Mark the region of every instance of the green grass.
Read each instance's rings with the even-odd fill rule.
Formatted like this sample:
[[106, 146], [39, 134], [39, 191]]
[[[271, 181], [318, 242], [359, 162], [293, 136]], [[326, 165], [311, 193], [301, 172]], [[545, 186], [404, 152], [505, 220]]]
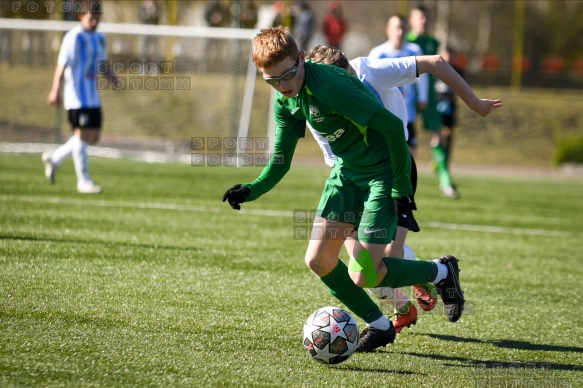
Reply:
[[252, 180], [260, 170], [253, 168], [198, 168], [176, 164], [157, 164], [92, 158], [92, 175], [106, 189], [101, 196], [76, 195], [72, 162], [64, 163], [53, 187], [44, 181], [39, 155], [0, 154], [0, 386], [338, 386], [459, 387], [524, 385], [529, 386], [580, 386], [583, 379], [583, 302], [578, 290], [582, 278], [583, 226], [583, 181], [554, 179], [463, 175], [456, 176], [463, 198], [456, 202], [437, 196], [435, 176], [421, 172], [416, 214], [423, 232], [409, 236], [409, 243], [420, 257], [428, 260], [450, 252], [459, 257], [468, 310], [455, 325], [439, 313], [423, 313], [416, 324], [399, 335], [395, 344], [373, 354], [357, 354], [338, 366], [328, 366], [309, 359], [301, 344], [302, 323], [315, 308], [338, 303], [302, 262], [307, 241], [293, 239], [293, 228], [309, 226], [293, 223], [293, 209], [315, 209], [327, 168], [296, 165], [276, 189], [237, 213], [219, 201], [223, 191], [234, 183]]

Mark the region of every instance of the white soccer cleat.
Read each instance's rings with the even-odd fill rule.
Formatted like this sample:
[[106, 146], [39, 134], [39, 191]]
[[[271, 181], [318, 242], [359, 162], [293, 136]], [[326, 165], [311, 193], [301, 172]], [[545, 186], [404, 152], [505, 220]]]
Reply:
[[96, 185], [91, 181], [85, 183], [77, 185], [77, 190], [79, 193], [86, 194], [98, 194], [102, 192], [102, 190], [101, 186]]
[[454, 186], [445, 186], [440, 188], [441, 191], [443, 196], [453, 199], [458, 199], [460, 198], [460, 194], [459, 193]]
[[47, 152], [43, 152], [42, 156], [42, 160], [45, 166], [45, 176], [50, 183], [54, 185], [55, 181], [56, 165], [52, 162], [51, 157], [51, 155]]

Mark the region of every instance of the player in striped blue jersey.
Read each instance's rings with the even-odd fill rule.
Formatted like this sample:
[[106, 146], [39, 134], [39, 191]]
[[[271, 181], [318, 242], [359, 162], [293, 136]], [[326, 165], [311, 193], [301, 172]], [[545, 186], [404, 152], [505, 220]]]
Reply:
[[80, 2], [79, 13], [80, 24], [71, 30], [64, 36], [60, 50], [56, 69], [54, 74], [52, 87], [48, 97], [48, 104], [58, 106], [62, 103], [60, 95], [64, 80], [64, 93], [63, 104], [74, 133], [70, 139], [51, 154], [46, 152], [41, 156], [45, 166], [45, 175], [50, 182], [54, 184], [56, 171], [63, 161], [72, 155], [77, 177], [77, 189], [79, 193], [99, 193], [103, 190], [91, 180], [89, 172], [88, 145], [99, 142], [102, 118], [101, 107], [101, 102], [97, 83], [99, 63], [107, 59], [106, 54], [106, 39], [103, 33], [96, 31], [102, 14], [102, 3], [97, 1]]

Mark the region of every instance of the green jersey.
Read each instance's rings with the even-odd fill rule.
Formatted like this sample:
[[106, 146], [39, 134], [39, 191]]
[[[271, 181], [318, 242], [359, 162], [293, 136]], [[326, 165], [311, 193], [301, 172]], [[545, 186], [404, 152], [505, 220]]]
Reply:
[[406, 36], [406, 41], [414, 43], [420, 46], [422, 50], [424, 55], [436, 55], [438, 50], [439, 44], [438, 40], [431, 36], [423, 35], [424, 36], [418, 35], [411, 31]]
[[357, 172], [391, 172], [393, 184], [391, 194], [394, 197], [409, 195], [413, 193], [409, 175], [410, 167], [409, 152], [402, 127], [402, 121], [383, 107], [361, 82], [343, 69], [333, 66], [305, 62], [305, 82], [300, 92], [296, 97], [286, 98], [278, 92], [274, 102], [275, 132], [274, 153], [259, 177], [245, 186], [249, 187], [251, 194], [246, 200], [250, 201], [256, 199], [274, 187], [288, 171], [298, 140], [305, 135], [306, 121], [329, 141], [332, 151], [338, 156], [337, 163], [342, 167]]
[[[435, 91], [435, 78], [432, 74], [428, 74], [429, 83], [428, 88], [427, 107], [422, 113], [425, 129], [432, 131], [440, 131], [442, 124], [441, 116], [437, 111], [437, 97]], [[406, 41], [414, 43], [420, 46], [424, 55], [436, 55], [438, 50], [439, 44], [438, 40], [431, 36], [423, 35], [424, 36], [418, 35], [411, 31], [406, 36]]]

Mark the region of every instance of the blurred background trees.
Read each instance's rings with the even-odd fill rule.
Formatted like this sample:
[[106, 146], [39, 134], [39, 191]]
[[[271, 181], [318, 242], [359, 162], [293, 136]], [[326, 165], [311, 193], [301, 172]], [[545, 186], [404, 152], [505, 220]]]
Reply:
[[[409, 9], [418, 4], [424, 4], [432, 11], [432, 31], [444, 46], [450, 44], [462, 53], [460, 66], [466, 66], [466, 73], [472, 82], [506, 86], [516, 82], [518, 76], [519, 86], [534, 86], [572, 88], [583, 88], [583, 0], [483, 0], [479, 1], [437, 0], [413, 1], [409, 0], [377, 1], [360, 0], [356, 1], [339, 1], [348, 18], [349, 28], [343, 47], [348, 57], [366, 55], [372, 47], [386, 40], [385, 26], [389, 16], [395, 13], [407, 14]], [[0, 0], [0, 16], [10, 18], [65, 19], [67, 15], [60, 11], [72, 1], [66, 0], [24, 0], [16, 1]], [[205, 1], [165, 0], [160, 2], [160, 24], [206, 25], [204, 17]], [[126, 23], [139, 23], [138, 12], [141, 2], [132, 0], [110, 1], [105, 0], [103, 22]], [[258, 28], [270, 25], [274, 16], [274, 1], [257, 0], [252, 2], [258, 10]], [[317, 21], [321, 25], [329, 5], [329, 1], [308, 1]], [[227, 9], [240, 9], [242, 4], [249, 0], [217, 0]], [[321, 26], [317, 27], [310, 44], [325, 43]], [[293, 10], [299, 6], [298, 0], [283, 0], [285, 4]]]

